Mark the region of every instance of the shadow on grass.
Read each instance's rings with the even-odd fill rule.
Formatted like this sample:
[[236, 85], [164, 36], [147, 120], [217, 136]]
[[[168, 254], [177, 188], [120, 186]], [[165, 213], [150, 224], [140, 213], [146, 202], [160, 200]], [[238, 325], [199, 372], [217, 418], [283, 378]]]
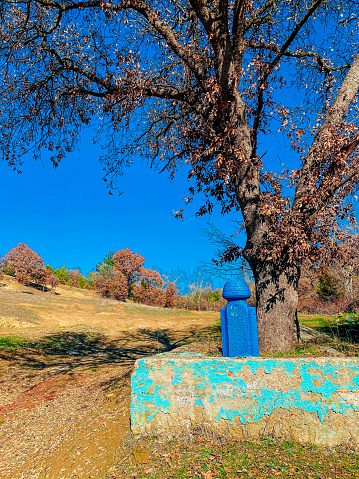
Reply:
[[319, 332], [324, 333], [334, 339], [338, 339], [342, 341], [357, 344], [359, 344], [359, 322], [353, 322], [346, 322], [339, 324], [332, 324], [325, 326], [318, 327], [315, 329]]
[[35, 369], [53, 368], [66, 369], [72, 369], [85, 366], [94, 367], [106, 364], [131, 364], [137, 359], [172, 350], [195, 338], [197, 333], [193, 330], [179, 333], [163, 329], [154, 330], [143, 329], [132, 332], [124, 332], [120, 338], [111, 341], [104, 335], [99, 333], [73, 332], [67, 331], [46, 336], [35, 342], [25, 342], [9, 345], [3, 344], [4, 348], [0, 348], [0, 358], [9, 362], [14, 366], [20, 366]]

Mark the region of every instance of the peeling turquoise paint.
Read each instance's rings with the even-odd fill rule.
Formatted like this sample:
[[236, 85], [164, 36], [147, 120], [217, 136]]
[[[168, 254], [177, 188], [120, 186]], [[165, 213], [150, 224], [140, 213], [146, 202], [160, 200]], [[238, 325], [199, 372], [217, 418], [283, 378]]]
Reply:
[[199, 397], [194, 403], [195, 405], [199, 405], [203, 407], [203, 408], [205, 407], [202, 401], [201, 397]]
[[[315, 360], [289, 359], [272, 359], [254, 358], [243, 360], [228, 358], [213, 358], [189, 356], [179, 357], [164, 355], [140, 360], [132, 377], [131, 415], [133, 424], [140, 426], [154, 419], [158, 413], [171, 414], [174, 410], [176, 415], [181, 414], [183, 406], [190, 408], [200, 407], [205, 411], [205, 404], [211, 405], [211, 413], [215, 422], [223, 419], [232, 423], [238, 418], [242, 424], [255, 422], [279, 409], [303, 411], [315, 414], [323, 424], [329, 413], [346, 414], [352, 411], [359, 411], [359, 402], [347, 400], [346, 393], [359, 393], [359, 360], [316, 362]], [[263, 385], [263, 374], [267, 376], [274, 375], [279, 381], [280, 387], [273, 388]], [[347, 377], [346, 384], [340, 382], [340, 377]], [[227, 406], [223, 405], [223, 397], [227, 402]], [[296, 387], [290, 386], [295, 379]]]

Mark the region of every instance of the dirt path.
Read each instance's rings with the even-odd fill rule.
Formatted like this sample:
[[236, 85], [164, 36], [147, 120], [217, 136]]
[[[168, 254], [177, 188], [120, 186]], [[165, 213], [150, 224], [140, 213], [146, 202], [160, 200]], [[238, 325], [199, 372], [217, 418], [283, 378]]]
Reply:
[[[97, 373], [84, 371], [73, 374], [69, 373], [23, 376], [23, 387], [18, 387], [17, 393], [11, 392], [15, 399], [0, 408], [1, 413], [0, 442], [0, 477], [5, 479], [26, 478], [85, 478], [89, 477], [100, 478], [109, 469], [116, 459], [116, 455], [121, 451], [121, 440], [129, 429], [129, 387], [128, 375], [124, 365], [105, 369]], [[13, 381], [11, 377], [1, 378], [1, 391]], [[116, 382], [124, 376], [121, 389], [111, 389], [111, 382]]]
[[[60, 332], [39, 341], [36, 348], [18, 348], [14, 350], [2, 350], [0, 356], [0, 477], [4, 479], [15, 479], [46, 478], [50, 479], [91, 478], [100, 478], [109, 472], [121, 455], [122, 440], [129, 432], [130, 402], [130, 376], [135, 359], [164, 350], [180, 343], [188, 334], [188, 330], [163, 332], [139, 331], [110, 340], [99, 334], [79, 332]], [[63, 351], [59, 346], [59, 339], [64, 339]], [[77, 350], [68, 350], [76, 345]]]

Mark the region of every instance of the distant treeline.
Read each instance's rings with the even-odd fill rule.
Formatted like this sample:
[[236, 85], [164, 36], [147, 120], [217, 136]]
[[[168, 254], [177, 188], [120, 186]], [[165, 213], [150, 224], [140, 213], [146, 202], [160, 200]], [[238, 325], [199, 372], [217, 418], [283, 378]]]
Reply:
[[198, 284], [192, 283], [188, 285], [188, 292], [185, 296], [181, 297], [175, 281], [171, 280], [168, 276], [144, 267], [144, 257], [127, 249], [112, 251], [86, 276], [81, 273], [80, 269], [69, 269], [65, 265], [55, 268], [49, 264], [45, 266], [42, 258], [25, 244], [20, 243], [17, 247], [10, 250], [0, 261], [0, 274], [13, 276], [20, 284], [32, 286], [40, 286], [44, 291], [53, 290], [60, 284], [83, 289], [95, 289], [103, 297], [123, 301], [130, 300], [144, 304], [163, 307], [179, 307], [187, 309], [204, 310], [218, 309], [224, 302], [219, 290], [214, 291], [201, 280]]
[[[194, 310], [212, 310], [217, 311], [227, 303], [222, 297], [222, 288], [212, 289], [210, 276], [202, 274], [198, 268], [192, 272], [178, 269], [166, 274], [160, 269], [149, 269], [144, 267], [144, 257], [127, 249], [112, 251], [85, 277], [78, 268], [72, 269], [63, 266], [55, 268], [49, 265], [45, 266], [42, 258], [25, 244], [21, 243], [9, 251], [0, 261], [0, 276], [4, 274], [12, 276], [21, 284], [40, 287], [45, 291], [51, 291], [60, 284], [78, 288], [95, 289], [101, 297], [123, 301], [130, 300], [147, 305]], [[344, 256], [325, 264], [317, 264], [305, 263], [299, 285], [299, 296], [298, 311], [314, 314], [334, 314], [342, 312], [356, 312], [359, 308], [359, 241], [351, 243], [351, 250]], [[252, 296], [249, 301], [251, 305], [255, 305], [255, 289], [253, 281], [248, 281]], [[238, 277], [243, 277], [242, 273], [238, 270]]]

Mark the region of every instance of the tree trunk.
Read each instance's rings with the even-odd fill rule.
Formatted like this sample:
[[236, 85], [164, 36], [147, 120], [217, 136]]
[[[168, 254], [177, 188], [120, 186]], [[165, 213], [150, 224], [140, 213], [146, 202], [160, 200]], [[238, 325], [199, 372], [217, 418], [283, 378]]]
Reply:
[[[234, 182], [237, 199], [245, 222], [247, 237], [246, 245], [243, 251], [243, 256], [250, 265], [255, 279], [256, 293], [257, 318], [260, 350], [270, 352], [292, 349], [297, 341], [297, 328], [295, 322], [295, 317], [298, 301], [298, 286], [300, 274], [299, 264], [290, 263], [284, 242], [282, 252], [277, 259], [269, 259], [272, 249], [276, 249], [277, 243], [272, 244], [270, 219], [267, 214], [261, 210], [265, 200], [260, 189], [260, 181], [259, 168], [256, 162], [251, 160], [253, 154], [249, 129], [243, 107], [243, 103], [238, 94], [234, 92], [232, 97], [237, 100], [232, 102], [232, 112], [229, 116], [232, 120], [232, 125], [237, 124], [236, 134], [233, 138], [234, 144], [230, 149], [237, 155], [236, 159], [237, 169]], [[237, 117], [237, 123], [233, 119]]]
[[254, 274], [256, 290], [256, 300], [259, 342], [259, 347], [261, 351], [272, 352], [292, 349], [297, 342], [297, 329], [295, 321], [295, 317], [298, 300], [298, 285], [300, 274], [300, 268], [295, 265], [281, 265], [281, 261], [277, 262], [257, 262], [252, 268]]

